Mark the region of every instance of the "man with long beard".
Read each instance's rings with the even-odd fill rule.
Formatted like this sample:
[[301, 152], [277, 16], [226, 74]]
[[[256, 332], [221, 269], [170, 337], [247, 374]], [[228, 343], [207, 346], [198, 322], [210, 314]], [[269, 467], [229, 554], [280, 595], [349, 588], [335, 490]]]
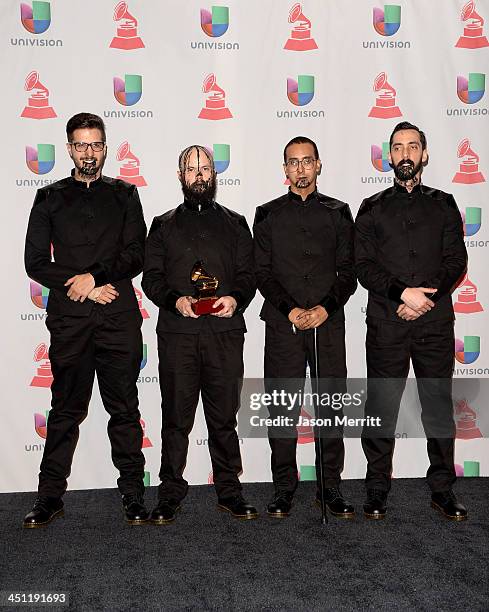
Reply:
[[[193, 425], [200, 392], [207, 425], [214, 483], [218, 497], [218, 508], [242, 519], [252, 519], [258, 516], [256, 509], [244, 500], [238, 476], [242, 469], [236, 422], [243, 372], [243, 349], [245, 326], [243, 313], [255, 294], [251, 234], [244, 217], [215, 202], [216, 174], [211, 153], [201, 145], [191, 145], [180, 153], [177, 171], [185, 200], [178, 207], [154, 219], [147, 241], [142, 287], [147, 296], [160, 308], [157, 329], [159, 361], [159, 376], [162, 398], [162, 452], [158, 503], [151, 515], [153, 524], [164, 525], [174, 520], [188, 489], [187, 481], [183, 477], [188, 449], [188, 437]], [[208, 314], [196, 314], [197, 300], [191, 278], [195, 266], [206, 273], [212, 285], [213, 277], [218, 280], [213, 307]]]
[[142, 435], [136, 383], [142, 358], [141, 317], [131, 280], [142, 271], [146, 228], [137, 189], [133, 185], [101, 175], [107, 151], [104, 122], [98, 115], [79, 113], [67, 122], [67, 150], [75, 166], [71, 176], [39, 189], [29, 219], [25, 248], [25, 265], [28, 276], [50, 289], [46, 323], [51, 335], [49, 355], [53, 374], [52, 405], [47, 424], [47, 434], [39, 477], [38, 498], [32, 510], [24, 519], [24, 527], [31, 528], [47, 524], [63, 511], [62, 496], [65, 492], [80, 425], [86, 416], [96, 372], [103, 405], [110, 415], [107, 429], [111, 445], [113, 462], [120, 474], [118, 481], [126, 519], [131, 524], [145, 523], [149, 515], [143, 504], [144, 484], [144, 456], [141, 451]]
[[453, 196], [421, 184], [421, 174], [428, 157], [425, 133], [406, 121], [396, 126], [391, 134], [389, 160], [395, 174], [394, 186], [363, 200], [356, 221], [355, 255], [357, 276], [368, 292], [366, 353], [367, 361], [368, 393], [366, 416], [380, 416], [383, 422], [382, 429], [364, 428], [362, 444], [368, 462], [366, 480], [367, 498], [363, 511], [368, 519], [385, 518], [387, 496], [390, 489], [395, 426], [402, 396], [411, 361], [416, 375], [430, 466], [427, 473], [427, 481], [432, 493], [432, 506], [449, 519], [464, 520], [468, 512], [457, 500], [452, 489], [455, 479], [454, 456], [454, 427], [451, 388], [454, 359], [454, 316], [450, 290], [465, 270], [467, 258], [463, 235], [462, 219]]

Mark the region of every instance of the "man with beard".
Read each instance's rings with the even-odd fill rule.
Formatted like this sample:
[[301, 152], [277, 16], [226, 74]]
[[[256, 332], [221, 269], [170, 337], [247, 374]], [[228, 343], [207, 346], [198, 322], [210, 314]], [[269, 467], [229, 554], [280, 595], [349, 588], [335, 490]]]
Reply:
[[[322, 168], [316, 144], [308, 138], [300, 136], [291, 140], [284, 149], [284, 171], [291, 184], [288, 193], [257, 208], [254, 226], [255, 262], [258, 289], [265, 299], [260, 315], [266, 324], [264, 370], [267, 392], [298, 391], [297, 384], [302, 385], [308, 363], [312, 376], [327, 379], [340, 392], [345, 392], [346, 366], [344, 306], [356, 288], [353, 259], [353, 220], [348, 205], [317, 191], [317, 177]], [[337, 518], [351, 518], [355, 515], [353, 506], [343, 498], [339, 488], [344, 459], [344, 446], [341, 428], [332, 427], [330, 431], [316, 431], [316, 468], [318, 487], [316, 501]], [[283, 518], [290, 514], [294, 494], [298, 484], [296, 456], [297, 428], [293, 425], [268, 429], [271, 451], [271, 464], [275, 494], [267, 509], [269, 516]], [[270, 417], [287, 415], [297, 421], [301, 407], [296, 404], [293, 408], [271, 407]], [[335, 421], [335, 412], [322, 408], [317, 417]], [[326, 389], [322, 380], [320, 393], [330, 393], [332, 389]]]
[[127, 523], [136, 524], [145, 522], [149, 515], [143, 504], [144, 484], [144, 457], [141, 451], [142, 435], [136, 383], [142, 358], [141, 317], [131, 280], [142, 271], [146, 228], [138, 194], [135, 186], [101, 175], [107, 151], [104, 122], [96, 115], [81, 112], [67, 122], [67, 150], [75, 166], [71, 176], [38, 190], [29, 219], [25, 248], [25, 264], [28, 276], [50, 289], [46, 323], [51, 335], [49, 355], [53, 376], [51, 409], [47, 424], [47, 434], [39, 477], [38, 497], [32, 510], [24, 519], [24, 527], [37, 527], [48, 523], [63, 512], [63, 498], [79, 433], [79, 426], [86, 416], [96, 372], [103, 404], [110, 416], [107, 429], [111, 445], [113, 462], [120, 474], [118, 481]]
[[432, 493], [432, 506], [449, 519], [462, 520], [468, 516], [465, 507], [457, 501], [452, 489], [455, 480], [454, 457], [454, 427], [451, 388], [454, 358], [454, 316], [450, 291], [466, 268], [466, 257], [462, 220], [453, 196], [420, 183], [422, 170], [428, 159], [425, 135], [418, 127], [404, 121], [395, 127], [391, 135], [389, 160], [395, 174], [394, 186], [364, 200], [357, 215], [355, 250], [357, 276], [368, 292], [366, 353], [367, 361], [368, 393], [366, 416], [381, 416], [382, 428], [378, 433], [372, 428], [363, 428], [362, 445], [368, 462], [366, 478], [367, 499], [364, 508], [366, 518], [383, 519], [386, 514], [386, 503], [391, 481], [394, 434], [400, 403], [411, 361], [416, 375], [430, 466], [427, 473], [427, 481]]
[[[216, 174], [211, 153], [201, 145], [191, 145], [180, 154], [177, 170], [185, 200], [178, 207], [154, 219], [147, 241], [142, 287], [147, 296], [160, 308], [157, 328], [159, 363], [159, 376], [162, 398], [162, 453], [158, 502], [151, 515], [153, 524], [163, 525], [173, 521], [189, 487], [183, 476], [187, 455], [189, 434], [192, 429], [200, 392], [207, 426], [214, 483], [218, 497], [218, 508], [242, 519], [253, 519], [258, 516], [256, 509], [244, 500], [238, 474], [242, 471], [238, 436], [235, 429], [243, 373], [244, 311], [254, 296], [255, 291], [252, 254], [252, 238], [245, 218], [215, 202]], [[212, 277], [218, 278], [215, 302], [211, 313], [198, 315], [194, 311], [197, 301], [190, 274], [197, 263]]]

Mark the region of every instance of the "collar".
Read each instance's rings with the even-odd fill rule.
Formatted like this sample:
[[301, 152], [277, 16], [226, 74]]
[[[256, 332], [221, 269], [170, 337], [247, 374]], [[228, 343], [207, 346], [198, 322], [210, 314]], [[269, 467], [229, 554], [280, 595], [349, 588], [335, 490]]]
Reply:
[[394, 185], [393, 185], [396, 193], [401, 194], [413, 195], [421, 193], [423, 193], [423, 187], [421, 182], [414, 186], [410, 193], [405, 187], [401, 185], [394, 179]]
[[89, 182], [87, 188], [87, 184], [85, 181], [81, 181], [75, 178], [75, 169], [72, 169], [71, 174], [72, 184], [79, 188], [86, 189], [91, 189], [99, 187], [103, 181], [103, 175], [101, 174], [99, 178], [95, 180]]
[[216, 207], [216, 203], [214, 200], [210, 202], [206, 202], [201, 205], [199, 209], [197, 204], [191, 202], [187, 199], [184, 199], [182, 206], [183, 210], [196, 213], [205, 213], [215, 209]]
[[289, 188], [288, 195], [289, 199], [296, 201], [302, 204], [305, 204], [318, 197], [318, 193], [317, 188], [311, 193], [306, 197], [306, 200], [303, 200], [301, 196], [291, 191], [290, 186]]

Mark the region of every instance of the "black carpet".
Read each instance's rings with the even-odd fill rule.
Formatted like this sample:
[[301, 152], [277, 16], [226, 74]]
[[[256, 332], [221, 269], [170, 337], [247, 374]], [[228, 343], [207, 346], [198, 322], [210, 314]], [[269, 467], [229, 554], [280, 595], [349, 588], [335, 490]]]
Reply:
[[[264, 512], [258, 520], [242, 522], [216, 510], [214, 489], [207, 486], [193, 486], [175, 523], [167, 526], [127, 526], [123, 521], [119, 496], [115, 490], [73, 491], [65, 495], [65, 517], [42, 529], [22, 530], [22, 516], [30, 509], [35, 495], [23, 493], [1, 495], [0, 521], [2, 526], [1, 589], [18, 592], [67, 591], [70, 595], [70, 609], [91, 611], [208, 610], [346, 610], [390, 611], [394, 610], [489, 611], [488, 532], [489, 478], [468, 478], [457, 481], [456, 493], [469, 509], [469, 521], [459, 523], [448, 521], [429, 507], [429, 490], [421, 479], [394, 480], [386, 521], [366, 521], [362, 514], [363, 484], [359, 481], [345, 481], [342, 492], [357, 505], [357, 519], [349, 521], [330, 518], [328, 526], [321, 526], [319, 512], [313, 505], [314, 483], [301, 483], [291, 516], [284, 520], [270, 519]], [[271, 484], [244, 485], [246, 497], [263, 509], [271, 493]], [[151, 487], [145, 496], [149, 506], [155, 502], [156, 490]], [[63, 610], [50, 605], [41, 609]]]

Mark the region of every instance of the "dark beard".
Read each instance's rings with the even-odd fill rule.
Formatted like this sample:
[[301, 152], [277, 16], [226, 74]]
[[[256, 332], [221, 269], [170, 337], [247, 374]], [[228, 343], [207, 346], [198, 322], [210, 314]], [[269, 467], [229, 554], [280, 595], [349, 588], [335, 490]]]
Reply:
[[186, 202], [194, 209], [199, 210], [202, 208], [206, 208], [214, 201], [217, 187], [215, 177], [211, 177], [206, 181], [195, 181], [192, 185], [188, 185], [183, 181], [181, 181], [182, 191]]
[[302, 178], [297, 181], [296, 186], [298, 188], [307, 188], [311, 185], [311, 181], [307, 178]]
[[422, 163], [421, 161], [416, 165], [410, 160], [403, 160], [397, 164], [397, 166], [390, 164], [394, 171], [395, 177], [400, 181], [404, 182], [408, 181], [413, 180], [416, 175], [422, 167]]

